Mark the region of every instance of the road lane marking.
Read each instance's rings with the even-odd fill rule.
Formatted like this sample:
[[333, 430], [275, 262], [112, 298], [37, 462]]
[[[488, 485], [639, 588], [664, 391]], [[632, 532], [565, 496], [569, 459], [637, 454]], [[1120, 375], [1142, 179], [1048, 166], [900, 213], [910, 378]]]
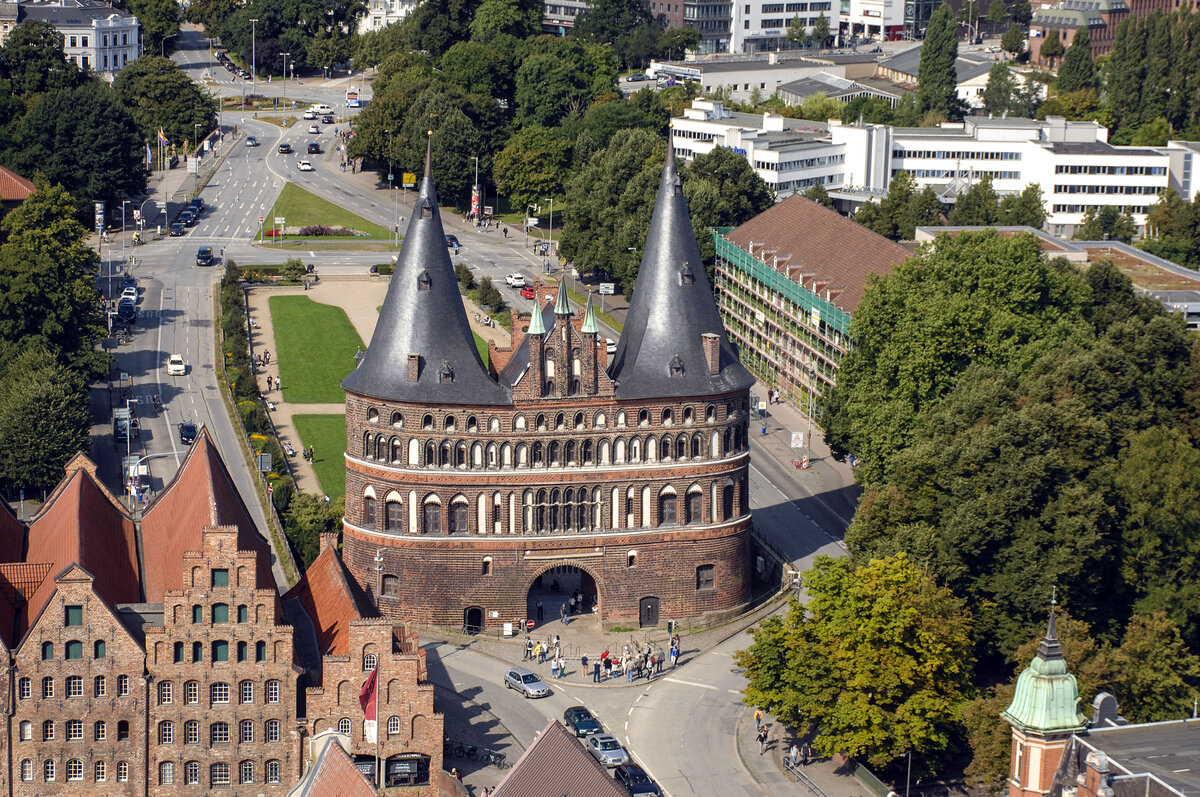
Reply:
[[719, 690], [719, 687], [710, 684], [706, 684], [672, 677], [667, 677], [662, 679], [664, 681], [697, 687], [712, 690]]

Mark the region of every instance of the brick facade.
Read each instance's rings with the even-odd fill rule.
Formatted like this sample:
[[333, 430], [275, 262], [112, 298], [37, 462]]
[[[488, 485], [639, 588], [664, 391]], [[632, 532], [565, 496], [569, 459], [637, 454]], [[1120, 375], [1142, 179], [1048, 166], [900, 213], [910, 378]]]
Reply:
[[13, 796], [28, 797], [61, 794], [144, 794], [145, 788], [147, 685], [142, 647], [93, 587], [93, 576], [78, 566], [71, 566], [54, 580], [55, 592], [15, 653], [10, 689], [15, 697], [8, 735]]
[[394, 771], [402, 781], [420, 786], [410, 792], [416, 797], [430, 797], [437, 792], [430, 784], [430, 775], [441, 770], [443, 765], [444, 716], [434, 712], [434, 685], [427, 680], [425, 652], [419, 649], [417, 638], [405, 624], [398, 625], [387, 619], [357, 619], [349, 623], [349, 656], [325, 655], [322, 660], [321, 686], [306, 689], [307, 733], [312, 736], [332, 730], [348, 734], [350, 755], [375, 756], [377, 747], [365, 737], [363, 712], [359, 702], [359, 694], [371, 670], [378, 667], [378, 751], [386, 772]]
[[[348, 393], [346, 407], [348, 444], [344, 558], [348, 569], [386, 616], [455, 627], [463, 624], [467, 609], [481, 609], [488, 627], [525, 618], [527, 592], [538, 576], [556, 566], [575, 566], [595, 579], [601, 621], [639, 621], [643, 598], [657, 598], [661, 620], [700, 617], [737, 608], [749, 600], [748, 394], [620, 402], [611, 395], [611, 383], [597, 361], [566, 397], [534, 366], [515, 387], [512, 407], [433, 406], [378, 401]], [[597, 351], [596, 342], [584, 340], [583, 351]], [[545, 347], [531, 347], [531, 361]], [[570, 367], [560, 361], [553, 374]]]

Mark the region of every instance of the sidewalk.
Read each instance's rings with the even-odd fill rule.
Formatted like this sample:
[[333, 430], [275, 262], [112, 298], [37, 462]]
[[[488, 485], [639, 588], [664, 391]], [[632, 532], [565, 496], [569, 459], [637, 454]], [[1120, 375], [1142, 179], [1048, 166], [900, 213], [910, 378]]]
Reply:
[[813, 794], [818, 797], [875, 797], [854, 775], [840, 771], [836, 763], [829, 759], [817, 759], [799, 770], [819, 791], [815, 793], [787, 770], [784, 763], [793, 744], [798, 744], [800, 740], [793, 731], [769, 715], [763, 719], [768, 728], [768, 740], [765, 753], [760, 754], [758, 744], [755, 740], [756, 732], [753, 707], [745, 707], [739, 716], [735, 733], [735, 744], [740, 761], [757, 783], [776, 793]]

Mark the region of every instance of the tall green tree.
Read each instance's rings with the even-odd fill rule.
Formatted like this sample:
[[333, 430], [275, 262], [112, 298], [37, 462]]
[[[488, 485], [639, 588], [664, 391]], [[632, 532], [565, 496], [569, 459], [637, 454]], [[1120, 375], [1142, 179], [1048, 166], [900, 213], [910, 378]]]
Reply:
[[1058, 90], [1063, 93], [1097, 88], [1097, 74], [1091, 50], [1090, 35], [1087, 26], [1082, 26], [1077, 29], [1058, 74]]
[[507, 34], [520, 39], [535, 35], [540, 32], [540, 7], [533, 3], [516, 0], [484, 0], [476, 11], [470, 25], [471, 36], [474, 40], [485, 42], [492, 40], [496, 35]]
[[558, 126], [570, 114], [582, 114], [590, 103], [592, 92], [579, 65], [550, 54], [540, 54], [527, 57], [516, 71], [515, 98], [517, 106], [517, 123], [524, 125], [534, 124], [546, 127]]
[[1018, 86], [1017, 81], [1008, 65], [1003, 62], [997, 62], [990, 68], [987, 82], [982, 97], [984, 111], [990, 115], [1003, 115], [1009, 112], [1014, 98], [1017, 94]]
[[179, 4], [173, 0], [128, 0], [128, 8], [130, 13], [137, 17], [143, 36], [143, 44], [147, 54], [168, 54], [174, 50], [177, 45], [182, 15]]
[[1179, 629], [1166, 613], [1158, 612], [1145, 615], [1134, 615], [1127, 626], [1122, 644], [1113, 654], [1114, 674], [1114, 687], [1123, 716], [1135, 723], [1157, 722], [1182, 719], [1191, 715], [1195, 698], [1200, 689], [1200, 659], [1181, 638]]
[[25, 350], [8, 364], [0, 381], [0, 478], [6, 486], [33, 491], [52, 488], [62, 477], [63, 467], [74, 454], [88, 451], [90, 430], [87, 388], [80, 374], [59, 363], [49, 351], [35, 347]]
[[1106, 205], [1098, 209], [1093, 206], [1085, 212], [1082, 224], [1075, 229], [1073, 239], [1086, 241], [1109, 240], [1118, 240], [1129, 244], [1138, 231], [1131, 215], [1121, 213], [1116, 206]]
[[909, 172], [902, 171], [893, 177], [889, 185], [888, 194], [879, 202], [867, 201], [854, 217], [857, 222], [877, 233], [894, 240], [911, 240], [914, 236], [916, 227], [940, 224], [941, 205], [931, 186], [918, 190], [915, 180]]
[[570, 162], [570, 142], [562, 138], [556, 130], [530, 124], [513, 135], [503, 150], [496, 155], [493, 174], [497, 190], [510, 200], [512, 208], [523, 208], [527, 205], [539, 203], [551, 196], [561, 197]]
[[832, 34], [829, 20], [824, 11], [820, 11], [816, 21], [813, 26], [812, 37], [819, 47], [826, 47]]
[[1061, 57], [1066, 51], [1059, 34], [1057, 28], [1051, 28], [1046, 34], [1040, 50], [1040, 56], [1048, 61], [1052, 68], [1056, 60]]
[[920, 114], [935, 113], [949, 119], [960, 119], [964, 112], [956, 90], [957, 75], [955, 66], [958, 52], [957, 24], [949, 4], [941, 4], [931, 15], [924, 42], [921, 47], [921, 56], [918, 72], [917, 106]]
[[64, 38], [50, 23], [37, 20], [25, 20], [9, 34], [0, 50], [0, 65], [6, 78], [11, 81], [12, 90], [19, 96], [29, 97], [58, 89], [69, 89], [78, 86], [85, 78], [73, 61], [68, 61], [64, 54]]
[[1025, 35], [1023, 29], [1018, 25], [1014, 23], [1004, 33], [1001, 40], [1001, 48], [1015, 57], [1023, 51]]
[[786, 615], [767, 618], [752, 632], [754, 643], [734, 656], [748, 676], [745, 703], [765, 707], [784, 723], [815, 732], [813, 747], [821, 755], [843, 754], [866, 758], [873, 766], [886, 766], [911, 752], [918, 767], [934, 772], [953, 749], [958, 705], [969, 689], [971, 674], [970, 615], [961, 602], [903, 553], [856, 566], [848, 560], [819, 557], [803, 578], [809, 598], [803, 605], [793, 600]]
[[805, 197], [827, 208], [832, 209], [834, 207], [832, 199], [829, 195], [824, 185], [820, 183], [817, 183], [804, 192]]
[[699, 46], [701, 38], [700, 33], [696, 28], [687, 26], [668, 28], [662, 32], [656, 48], [668, 59], [682, 59], [686, 52], [695, 51]]
[[1045, 223], [1047, 215], [1039, 183], [1031, 183], [1024, 188], [1020, 194], [1008, 194], [1000, 200], [998, 223], [1005, 226], [1027, 226], [1037, 229], [1042, 229]]
[[991, 25], [993, 32], [1010, 17], [1004, 4], [1003, 0], [992, 0], [987, 10], [986, 19]]
[[60, 186], [52, 186], [41, 176], [35, 178], [36, 191], [0, 223], [7, 240], [0, 248], [0, 354], [33, 347], [46, 352], [89, 380], [104, 374], [107, 357], [95, 349], [94, 341], [104, 335], [104, 317], [95, 281], [96, 253], [86, 243], [88, 232], [78, 221], [79, 203]]
[[590, 4], [585, 11], [577, 15], [573, 32], [583, 38], [599, 42], [612, 44], [622, 37], [632, 33], [645, 25], [654, 23], [653, 17], [647, 4], [638, 0], [600, 0]]
[[513, 99], [513, 65], [503, 52], [489, 45], [473, 39], [465, 42], [459, 42], [450, 47], [441, 59], [441, 69], [445, 78], [461, 87], [465, 91], [498, 98]]
[[114, 82], [114, 89], [117, 96], [129, 111], [137, 125], [139, 137], [144, 141], [152, 141], [161, 127], [170, 141], [177, 142], [194, 138], [197, 124], [201, 125], [200, 131], [206, 133], [214, 129], [216, 122], [216, 103], [202, 92], [200, 86], [188, 77], [172, 59], [155, 56], [142, 56], [123, 68]]
[[985, 175], [971, 185], [969, 189], [959, 197], [949, 215], [949, 224], [959, 226], [986, 226], [995, 224], [999, 217], [999, 198], [992, 186], [991, 176]]
[[1026, 26], [1031, 22], [1033, 14], [1030, 0], [1015, 0], [1010, 7], [1010, 16], [1017, 25]]

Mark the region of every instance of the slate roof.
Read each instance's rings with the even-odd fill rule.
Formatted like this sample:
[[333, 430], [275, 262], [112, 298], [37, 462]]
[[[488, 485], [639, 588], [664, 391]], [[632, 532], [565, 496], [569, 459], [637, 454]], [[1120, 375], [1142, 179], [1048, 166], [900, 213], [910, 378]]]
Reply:
[[0, 165], [0, 201], [9, 202], [22, 202], [35, 191], [35, 186], [31, 181]]
[[[886, 275], [897, 265], [912, 256], [909, 250], [826, 208], [800, 195], [788, 198], [731, 231], [725, 238], [747, 252], [753, 242], [756, 256], [763, 246], [776, 252], [781, 262], [786, 256], [788, 265], [801, 267], [801, 271], [828, 283], [832, 304], [852, 314], [856, 310], [871, 273]], [[812, 277], [804, 279], [807, 285], [812, 282]]]
[[[920, 59], [921, 47], [914, 47], [879, 61], [879, 67], [910, 76], [915, 80], [918, 74]], [[960, 83], [988, 72], [995, 62], [982, 55], [977, 56], [964, 54], [960, 54], [955, 61], [956, 77], [956, 82]]]
[[337, 740], [331, 736], [295, 789], [289, 793], [289, 797], [374, 797], [376, 791], [366, 778], [355, 766], [353, 762]]
[[552, 719], [492, 792], [493, 797], [605, 797], [628, 797], [627, 793], [587, 751], [581, 742], [557, 720]]
[[271, 567], [272, 555], [269, 544], [261, 537], [207, 429], [202, 427], [176, 476], [151, 503], [143, 515], [141, 526], [143, 544], [145, 601], [161, 602], [167, 590], [183, 588], [182, 558], [185, 552], [203, 550], [203, 530], [211, 526], [235, 526], [238, 531], [238, 550], [257, 552], [257, 587], [276, 589]]
[[[756, 381], [738, 360], [737, 349], [726, 336], [698, 248], [684, 196], [675, 157], [673, 138], [669, 138], [665, 163], [641, 263], [627, 317], [608, 373], [616, 384], [616, 399], [669, 398], [723, 394], [747, 389]], [[714, 333], [720, 338], [719, 371], [714, 375], [709, 375], [701, 334]], [[682, 363], [682, 372], [674, 367]]]
[[324, 545], [318, 556], [309, 567], [299, 583], [286, 595], [284, 599], [299, 598], [314, 626], [321, 655], [349, 655], [350, 621], [374, 615], [347, 574], [335, 544]]
[[[26, 562], [50, 564], [50, 575], [60, 573], [72, 564], [77, 564], [95, 575], [94, 590], [110, 604], [138, 602], [139, 598], [137, 556], [133, 521], [116, 497], [95, 479], [93, 463], [80, 453], [67, 466], [67, 477], [59, 484], [30, 524]], [[48, 576], [36, 589], [22, 613], [21, 634], [41, 612], [55, 589], [53, 578]]]
[[[512, 401], [510, 391], [493, 379], [482, 362], [465, 313], [444, 236], [432, 174], [431, 143], [427, 147], [424, 176], [390, 285], [368, 350], [341, 385], [349, 392], [378, 399], [440, 404], [510, 405]], [[414, 381], [408, 381], [408, 355], [420, 354], [419, 377]], [[449, 380], [441, 377], [444, 370], [450, 372]]]

